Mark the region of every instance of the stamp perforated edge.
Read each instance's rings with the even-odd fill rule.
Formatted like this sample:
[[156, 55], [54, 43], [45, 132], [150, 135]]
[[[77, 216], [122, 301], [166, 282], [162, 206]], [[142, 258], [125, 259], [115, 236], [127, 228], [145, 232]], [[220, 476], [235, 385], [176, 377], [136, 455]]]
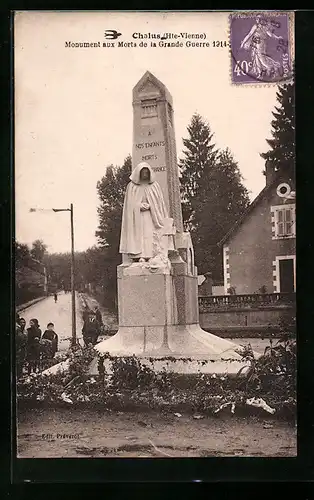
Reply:
[[241, 82], [237, 83], [233, 81], [232, 75], [233, 69], [232, 64], [232, 60], [231, 29], [232, 19], [236, 17], [252, 17], [260, 14], [261, 15], [275, 17], [281, 15], [287, 15], [288, 23], [289, 49], [289, 53], [292, 67], [294, 67], [295, 57], [295, 11], [234, 11], [229, 13], [228, 20], [228, 40], [230, 45], [229, 52], [229, 77], [231, 85], [233, 86], [245, 88], [246, 87], [257, 87], [255, 88], [272, 87], [292, 83], [294, 78], [294, 76], [281, 82], [280, 81], [272, 82]]

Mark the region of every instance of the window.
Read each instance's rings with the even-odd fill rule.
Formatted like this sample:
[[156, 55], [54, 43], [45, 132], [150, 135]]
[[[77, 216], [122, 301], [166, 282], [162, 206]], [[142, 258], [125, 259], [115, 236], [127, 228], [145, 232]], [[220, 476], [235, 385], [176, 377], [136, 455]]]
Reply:
[[272, 223], [272, 239], [289, 238], [295, 237], [295, 207], [294, 203], [289, 205], [282, 205], [271, 207]]
[[157, 116], [157, 104], [155, 100], [146, 100], [142, 102], [142, 118]]

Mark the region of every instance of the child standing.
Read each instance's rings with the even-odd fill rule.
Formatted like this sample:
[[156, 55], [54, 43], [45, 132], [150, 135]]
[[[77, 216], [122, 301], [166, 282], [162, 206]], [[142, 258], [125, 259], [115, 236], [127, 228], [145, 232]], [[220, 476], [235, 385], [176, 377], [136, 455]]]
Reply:
[[30, 326], [27, 330], [27, 349], [28, 371], [29, 375], [32, 371], [36, 373], [39, 369], [40, 359], [40, 348], [41, 330], [38, 323], [38, 320], [35, 318], [30, 320]]
[[42, 339], [51, 341], [51, 358], [53, 358], [58, 350], [58, 336], [55, 332], [54, 329], [54, 325], [51, 321], [47, 326], [47, 330], [45, 330], [44, 335], [43, 333]]

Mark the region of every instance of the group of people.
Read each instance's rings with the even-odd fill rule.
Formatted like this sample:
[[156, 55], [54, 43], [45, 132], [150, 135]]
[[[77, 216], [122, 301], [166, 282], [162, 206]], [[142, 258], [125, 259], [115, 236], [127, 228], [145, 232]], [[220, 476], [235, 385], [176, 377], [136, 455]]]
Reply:
[[92, 311], [86, 304], [83, 314], [83, 326], [82, 330], [83, 338], [85, 346], [88, 346], [89, 344], [96, 345], [99, 335], [103, 332], [103, 325], [102, 316], [98, 306]]
[[[46, 329], [43, 334], [39, 324], [38, 319], [34, 318], [29, 321], [29, 326], [27, 329], [25, 319], [16, 314], [16, 368], [18, 377], [22, 376], [25, 367], [28, 374], [35, 373], [45, 368], [54, 357], [58, 349], [58, 337], [53, 323], [49, 322]], [[83, 315], [83, 326], [82, 333], [85, 346], [96, 344], [99, 336], [103, 330], [103, 324], [101, 312], [97, 306], [93, 311], [86, 306]]]
[[58, 350], [58, 336], [55, 332], [53, 323], [51, 322], [47, 324], [47, 328], [43, 334], [38, 321], [36, 318], [31, 319], [27, 329], [25, 319], [16, 314], [16, 363], [17, 375], [18, 377], [22, 376], [24, 367], [27, 366], [27, 373], [37, 372], [47, 364], [48, 360], [53, 358]]

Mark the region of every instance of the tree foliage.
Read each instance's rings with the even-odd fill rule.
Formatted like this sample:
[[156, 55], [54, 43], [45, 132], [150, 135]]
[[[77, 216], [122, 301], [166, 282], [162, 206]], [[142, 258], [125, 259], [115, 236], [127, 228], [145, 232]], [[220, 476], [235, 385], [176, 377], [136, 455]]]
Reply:
[[85, 284], [90, 283], [94, 287], [98, 286], [102, 287], [104, 279], [105, 279], [104, 264], [105, 253], [104, 249], [96, 246], [88, 248], [85, 252], [76, 253], [76, 276], [79, 286], [83, 287]]
[[47, 254], [47, 247], [42, 240], [35, 240], [32, 244], [32, 248], [30, 249], [27, 244], [23, 244], [15, 241], [14, 245], [15, 253], [15, 263], [16, 267], [21, 267], [24, 265], [28, 264], [31, 259], [34, 259], [38, 261], [43, 263]]
[[217, 247], [218, 243], [242, 214], [250, 203], [247, 189], [243, 185], [243, 179], [238, 166], [229, 149], [218, 151], [212, 141], [213, 137], [209, 126], [200, 115], [196, 114], [192, 117], [191, 123], [188, 127], [189, 138], [184, 140], [185, 149], [180, 164], [182, 175], [181, 179], [183, 206], [183, 215], [185, 226], [191, 233], [195, 252], [196, 264], [200, 273], [211, 272], [215, 281], [221, 281], [223, 276], [221, 250]]
[[[94, 246], [84, 251], [75, 253], [75, 284], [77, 290], [84, 290], [87, 284], [92, 284], [93, 286], [100, 285], [101, 287], [103, 276], [103, 269], [102, 262], [104, 253], [102, 249]], [[60, 289], [64, 288], [69, 290], [71, 286], [71, 253], [54, 253], [46, 255], [45, 262], [47, 268], [50, 282], [56, 285]]]
[[30, 257], [30, 250], [28, 246], [28, 245], [20, 243], [16, 241], [15, 241], [14, 245], [15, 253], [15, 265], [17, 269], [20, 269]]
[[15, 268], [15, 301], [17, 305], [23, 304], [35, 298], [44, 294], [44, 283], [43, 266], [35, 260], [30, 249], [27, 244], [23, 244], [15, 241], [14, 246]]
[[272, 112], [274, 118], [271, 122], [272, 130], [272, 139], [268, 139], [267, 142], [270, 148], [266, 153], [262, 153], [261, 157], [267, 161], [269, 167], [275, 171], [281, 171], [287, 173], [293, 180], [295, 171], [295, 83], [289, 83], [278, 87], [278, 90], [276, 95], [279, 106], [275, 106], [275, 111]]
[[99, 244], [108, 249], [108, 255], [114, 257], [118, 256], [122, 213], [125, 190], [128, 183], [132, 168], [131, 156], [128, 156], [121, 167], [111, 165], [107, 167], [105, 176], [97, 183], [97, 190], [100, 201], [100, 206], [98, 207], [99, 225], [96, 234]]
[[180, 160], [179, 164], [181, 172], [181, 182], [182, 204], [183, 218], [186, 228], [189, 229], [196, 225], [195, 215], [197, 206], [199, 202], [198, 194], [203, 187], [202, 184], [206, 175], [211, 172], [213, 167], [217, 153], [215, 146], [212, 142], [213, 134], [211, 133], [209, 125], [205, 122], [199, 114], [193, 114], [190, 125], [186, 128], [189, 134], [189, 138], [184, 138], [183, 143], [186, 149], [183, 151], [184, 157]]
[[47, 246], [45, 245], [43, 241], [38, 239], [39, 240], [35, 240], [32, 244], [32, 247], [30, 251], [32, 258], [41, 262], [43, 262], [43, 260], [47, 252]]
[[48, 279], [49, 285], [56, 285], [58, 289], [64, 288], [70, 291], [71, 283], [71, 253], [53, 253], [45, 255], [45, 264], [47, 268]]
[[107, 167], [105, 175], [97, 184], [97, 188], [100, 204], [98, 208], [99, 224], [96, 234], [100, 246], [101, 262], [100, 268], [103, 272], [102, 284], [104, 292], [103, 293], [108, 305], [114, 304], [116, 300], [117, 290], [117, 283], [116, 268], [121, 262], [121, 257], [119, 253], [119, 248], [122, 214], [125, 191], [127, 186], [132, 169], [132, 163], [130, 154], [125, 160], [121, 167], [111, 165]]

